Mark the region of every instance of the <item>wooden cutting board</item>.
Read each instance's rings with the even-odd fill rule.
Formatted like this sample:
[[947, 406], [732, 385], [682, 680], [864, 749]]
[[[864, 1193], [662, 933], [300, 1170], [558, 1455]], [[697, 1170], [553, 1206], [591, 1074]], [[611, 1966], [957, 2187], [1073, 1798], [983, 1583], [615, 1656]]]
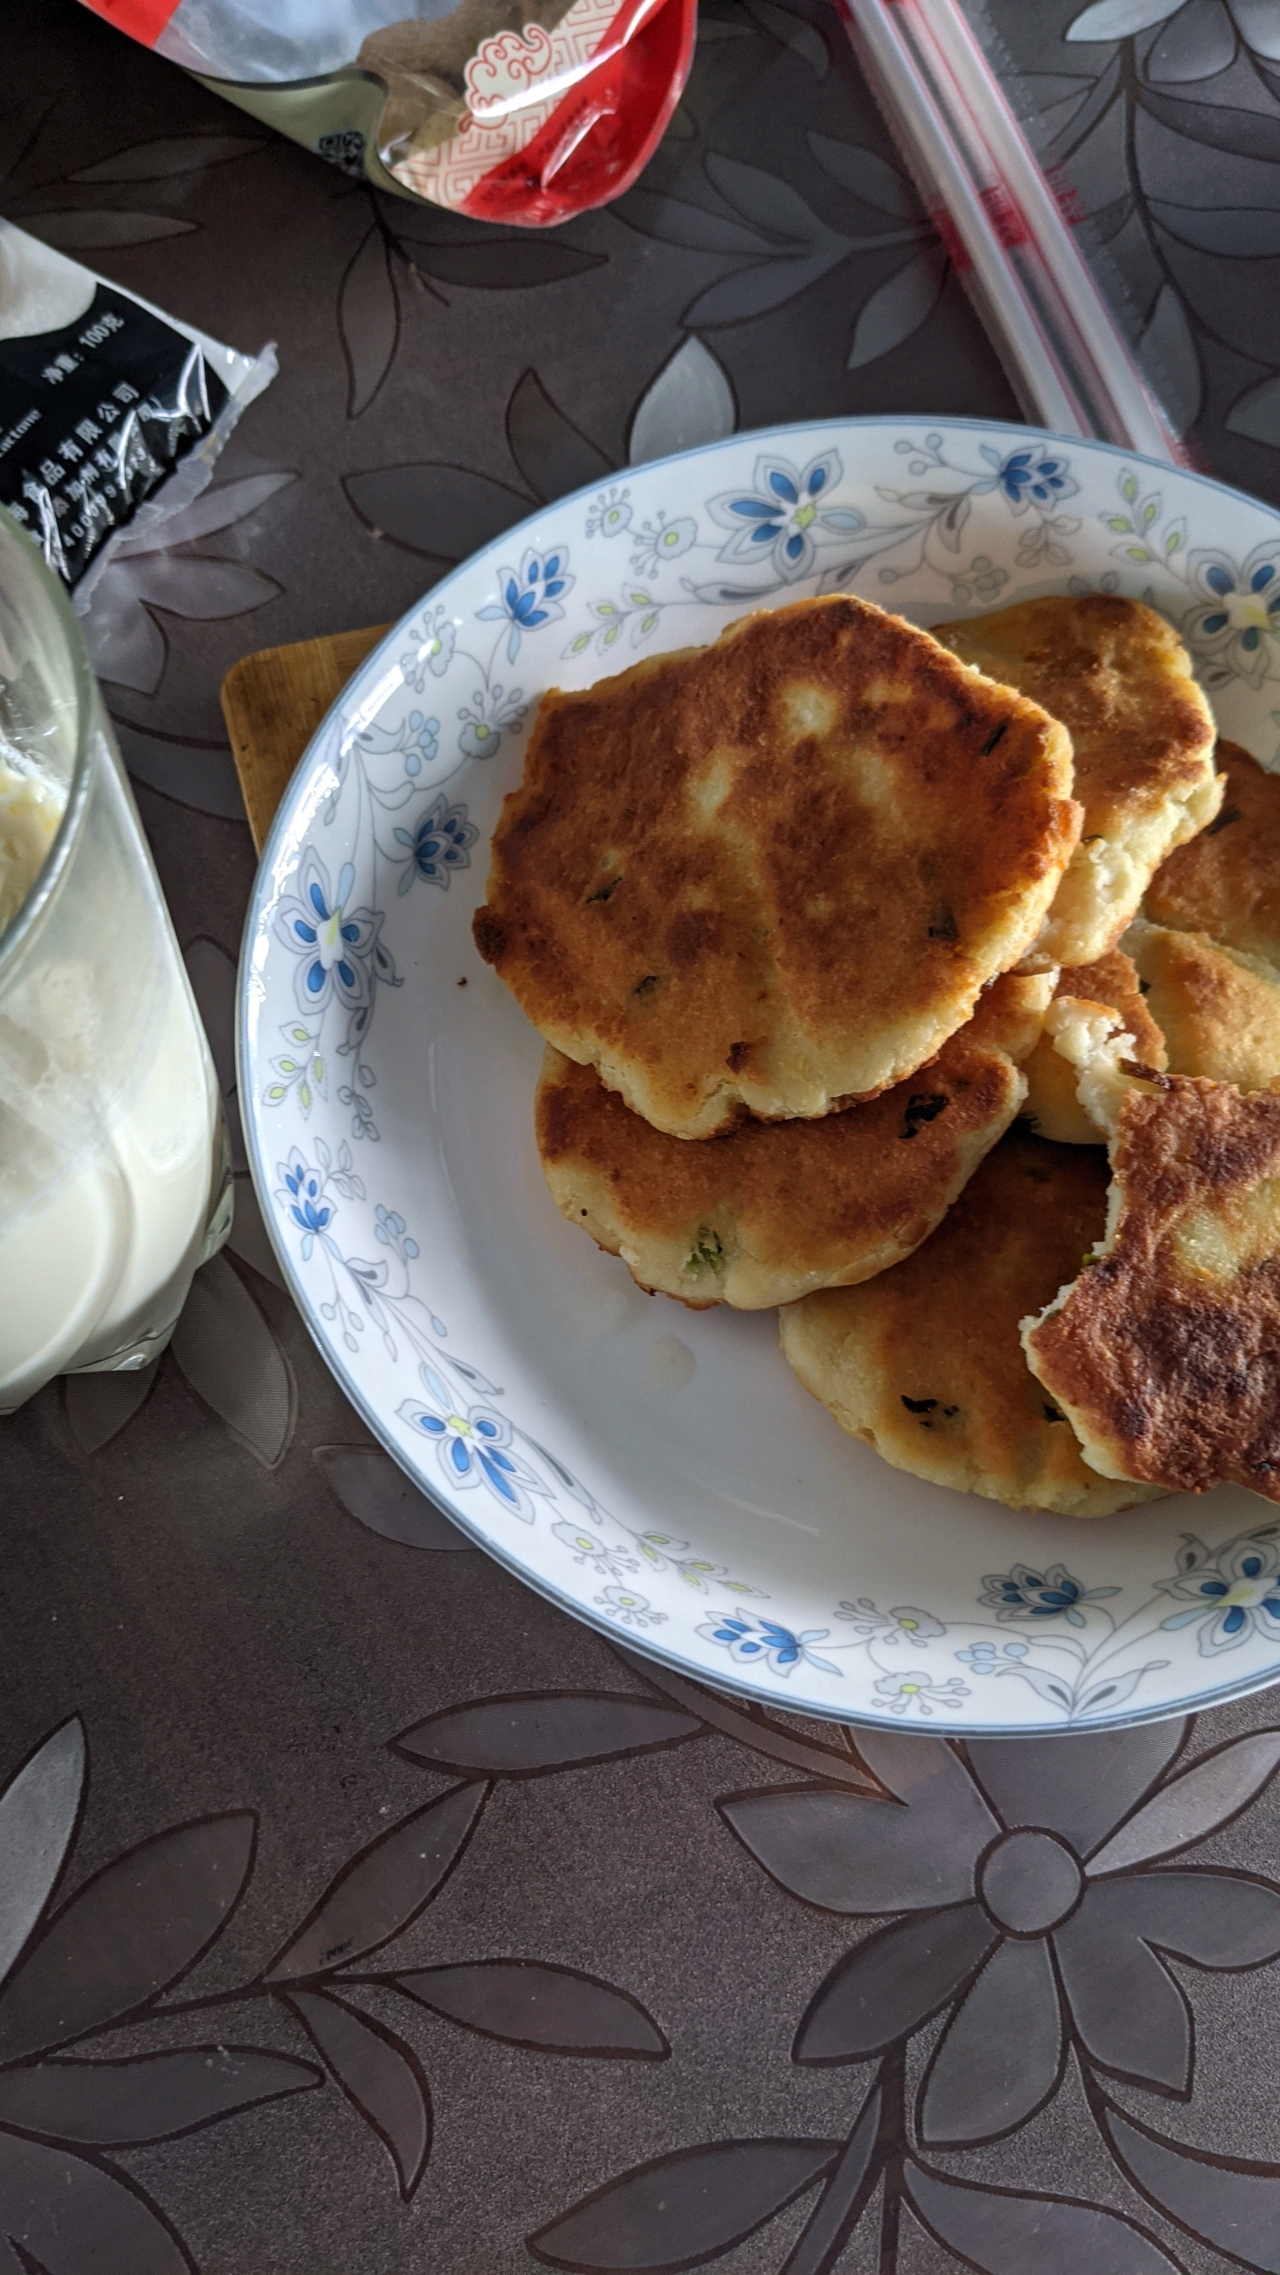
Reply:
[[256, 651], [235, 664], [222, 682], [221, 701], [255, 846], [259, 854], [283, 793], [314, 732], [353, 672], [390, 627], [379, 625]]

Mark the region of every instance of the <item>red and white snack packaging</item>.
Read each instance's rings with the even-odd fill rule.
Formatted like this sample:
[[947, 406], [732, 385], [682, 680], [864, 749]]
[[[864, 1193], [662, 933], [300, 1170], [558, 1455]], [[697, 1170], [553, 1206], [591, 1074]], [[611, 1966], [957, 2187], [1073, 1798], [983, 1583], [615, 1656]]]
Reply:
[[386, 91], [365, 171], [388, 186], [485, 221], [547, 227], [620, 195], [634, 181], [661, 137], [689, 73], [696, 27], [696, 0], [83, 0], [113, 25], [316, 148], [353, 139], [308, 132], [318, 82], [378, 84]]

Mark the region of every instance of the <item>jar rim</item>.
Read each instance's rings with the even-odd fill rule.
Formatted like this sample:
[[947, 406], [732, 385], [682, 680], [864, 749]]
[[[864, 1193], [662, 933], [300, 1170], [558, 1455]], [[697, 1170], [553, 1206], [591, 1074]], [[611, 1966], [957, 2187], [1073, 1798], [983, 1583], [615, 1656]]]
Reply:
[[43, 922], [67, 869], [82, 828], [91, 784], [96, 685], [70, 598], [60, 578], [49, 569], [35, 541], [20, 528], [4, 508], [0, 507], [0, 565], [7, 552], [43, 591], [52, 612], [75, 707], [75, 751], [66, 804], [56, 832], [33, 885], [13, 919], [0, 934], [0, 989]]

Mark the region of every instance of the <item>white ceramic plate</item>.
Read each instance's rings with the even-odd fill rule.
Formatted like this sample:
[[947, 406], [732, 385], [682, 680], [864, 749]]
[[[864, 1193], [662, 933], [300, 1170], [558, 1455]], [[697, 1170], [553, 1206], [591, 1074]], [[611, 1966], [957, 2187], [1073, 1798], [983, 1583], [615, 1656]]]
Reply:
[[1114, 1724], [1212, 1704], [1280, 1677], [1280, 1511], [1236, 1488], [1091, 1524], [1014, 1513], [907, 1478], [843, 1435], [780, 1359], [773, 1314], [693, 1313], [635, 1290], [625, 1270], [561, 1220], [544, 1187], [531, 1129], [540, 1040], [471, 944], [470, 918], [485, 889], [488, 837], [504, 793], [520, 780], [527, 723], [543, 688], [584, 686], [646, 654], [710, 639], [746, 609], [845, 586], [927, 623], [1047, 591], [1101, 587], [1153, 601], [1183, 630], [1224, 730], [1269, 765], [1280, 760], [1280, 515], [1200, 477], [1016, 426], [874, 419], [818, 423], [744, 437], [630, 472], [542, 511], [447, 578], [368, 658], [314, 739], [277, 814], [250, 909], [241, 982], [241, 1098], [257, 1187], [292, 1290], [321, 1349], [359, 1411], [396, 1459], [477, 1541], [561, 1607], [697, 1678], [819, 1716], [997, 1734]]

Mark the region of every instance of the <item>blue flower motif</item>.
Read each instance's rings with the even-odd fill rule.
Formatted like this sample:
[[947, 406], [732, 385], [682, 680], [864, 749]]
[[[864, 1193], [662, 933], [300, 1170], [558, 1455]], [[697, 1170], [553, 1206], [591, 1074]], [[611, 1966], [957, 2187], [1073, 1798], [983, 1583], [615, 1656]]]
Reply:
[[325, 1183], [295, 1146], [286, 1162], [277, 1165], [281, 1183], [276, 1196], [294, 1224], [302, 1232], [301, 1253], [304, 1262], [310, 1259], [317, 1235], [331, 1251], [335, 1245], [326, 1233], [335, 1215], [334, 1207], [324, 1198]]
[[843, 534], [864, 527], [865, 517], [855, 510], [831, 508], [824, 503], [842, 478], [842, 463], [836, 452], [827, 452], [800, 469], [785, 459], [763, 454], [755, 463], [752, 492], [726, 492], [707, 502], [712, 521], [733, 534], [718, 556], [720, 560], [747, 560], [770, 565], [782, 582], [793, 582], [809, 573], [816, 559], [814, 531]]
[[1238, 1647], [1251, 1637], [1261, 1636], [1274, 1644], [1280, 1643], [1280, 1546], [1274, 1536], [1277, 1528], [1271, 1527], [1226, 1544], [1215, 1552], [1191, 1535], [1184, 1535], [1184, 1545], [1177, 1555], [1177, 1577], [1155, 1583], [1160, 1592], [1189, 1600], [1192, 1608], [1171, 1614], [1161, 1622], [1162, 1629], [1175, 1630], [1200, 1622], [1199, 1651], [1205, 1657]]
[[957, 1660], [969, 1666], [975, 1675], [989, 1675], [995, 1672], [996, 1660], [996, 1648], [992, 1643], [980, 1642], [956, 1651], [954, 1655]]
[[598, 535], [611, 538], [624, 532], [633, 520], [629, 489], [614, 486], [596, 496], [588, 513], [584, 530], [588, 538]]
[[[370, 757], [378, 759], [399, 754], [410, 788], [426, 766], [439, 756], [440, 719], [413, 708], [393, 725], [375, 719], [363, 728], [354, 740]], [[339, 779], [344, 779], [354, 744], [345, 736], [334, 764]], [[380, 786], [373, 793], [380, 804], [401, 805], [410, 791], [402, 788], [398, 799], [389, 799]]]
[[343, 865], [334, 891], [327, 868], [313, 848], [305, 849], [299, 869], [299, 892], [281, 897], [275, 916], [276, 934], [298, 959], [294, 993], [301, 1010], [308, 1015], [322, 1009], [335, 997], [351, 1010], [353, 1030], [361, 1032], [367, 1023], [377, 982], [400, 985], [391, 956], [380, 940], [383, 917], [368, 907], [350, 908], [356, 873], [350, 861]]
[[548, 1497], [550, 1489], [514, 1449], [512, 1426], [503, 1415], [482, 1404], [462, 1405], [436, 1371], [425, 1363], [420, 1370], [431, 1404], [406, 1399], [398, 1408], [399, 1416], [436, 1446], [438, 1462], [449, 1485], [456, 1491], [483, 1486], [504, 1511], [528, 1523], [535, 1522], [534, 1495]]
[[405, 1219], [397, 1213], [388, 1210], [384, 1204], [378, 1204], [375, 1210], [375, 1236], [380, 1244], [394, 1247], [408, 1261], [418, 1258], [420, 1251], [418, 1244], [406, 1235]]
[[1057, 447], [1035, 443], [1022, 445], [1002, 458], [991, 446], [982, 445], [981, 454], [995, 470], [993, 483], [981, 487], [995, 487], [1001, 491], [1015, 515], [1020, 515], [1033, 505], [1045, 510], [1079, 491], [1079, 484], [1071, 477], [1068, 460]]
[[834, 1675], [844, 1671], [809, 1648], [812, 1644], [826, 1639], [829, 1629], [794, 1632], [772, 1620], [754, 1617], [739, 1608], [734, 1614], [715, 1615], [696, 1629], [698, 1635], [727, 1649], [736, 1662], [751, 1664], [764, 1661], [775, 1674], [789, 1675], [794, 1667], [802, 1662]]
[[1256, 547], [1241, 564], [1217, 549], [1198, 549], [1188, 557], [1188, 576], [1201, 597], [1183, 622], [1186, 636], [1202, 656], [1220, 658], [1228, 671], [1256, 687], [1265, 681], [1273, 659], [1272, 640], [1280, 637], [1280, 545], [1273, 540]]
[[1087, 1591], [1059, 1564], [1040, 1572], [1018, 1563], [1006, 1575], [984, 1575], [981, 1605], [995, 1609], [1001, 1622], [1022, 1616], [1040, 1619], [1063, 1618], [1071, 1625], [1082, 1628], [1086, 1621], [1076, 1606], [1117, 1594], [1115, 1586]]
[[[978, 1676], [1010, 1671], [999, 1667], [996, 1646], [990, 1642], [980, 1641], [954, 1652], [955, 1659], [968, 1666]], [[1009, 1641], [1004, 1644], [999, 1656], [1015, 1662], [1027, 1656], [1028, 1644], [1020, 1641]]]
[[417, 877], [442, 889], [448, 888], [453, 871], [470, 867], [469, 850], [478, 837], [478, 828], [468, 822], [466, 804], [447, 805], [444, 796], [439, 795], [411, 832], [398, 825], [394, 831], [395, 840], [407, 849], [407, 860], [398, 883], [398, 893], [402, 895], [408, 891]]
[[566, 546], [554, 546], [543, 556], [529, 549], [524, 555], [518, 571], [507, 566], [498, 570], [499, 598], [477, 612], [482, 621], [506, 621], [511, 625], [506, 650], [508, 661], [514, 663], [524, 634], [564, 616], [563, 598], [572, 588], [576, 580], [567, 573], [569, 555]]
[[913, 1669], [885, 1674], [874, 1686], [875, 1692], [889, 1700], [889, 1712], [903, 1716], [916, 1706], [923, 1717], [930, 1718], [936, 1705], [956, 1711], [964, 1699], [971, 1695], [968, 1687], [959, 1677], [953, 1676], [940, 1681], [926, 1670]]
[[438, 756], [438, 741], [440, 725], [438, 718], [426, 718], [417, 710], [410, 713], [404, 729], [404, 762], [406, 774], [415, 778], [420, 772], [423, 764], [432, 762]]
[[400, 658], [400, 666], [404, 682], [420, 694], [425, 691], [428, 675], [438, 678], [444, 675], [453, 656], [456, 640], [456, 630], [443, 605], [437, 604], [427, 615], [417, 636], [416, 646]]

